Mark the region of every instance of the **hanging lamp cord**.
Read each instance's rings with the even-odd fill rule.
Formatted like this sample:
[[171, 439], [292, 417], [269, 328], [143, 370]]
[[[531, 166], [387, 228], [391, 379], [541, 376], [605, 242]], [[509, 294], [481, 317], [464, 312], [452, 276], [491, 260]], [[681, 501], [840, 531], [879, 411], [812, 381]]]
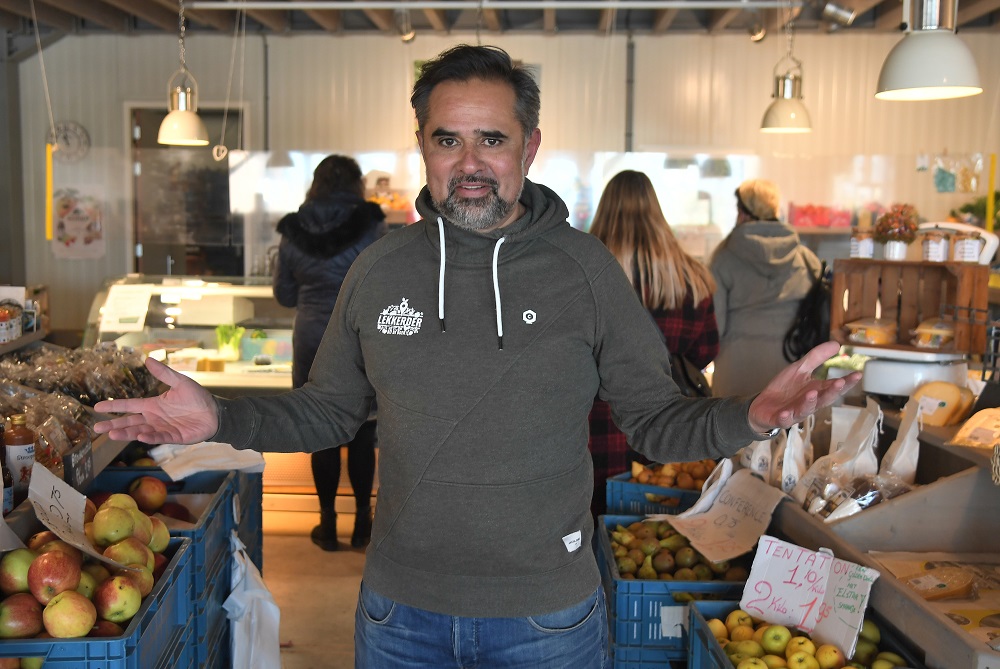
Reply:
[[46, 104], [50, 127], [50, 135], [53, 139], [53, 142], [58, 143], [56, 136], [54, 117], [42, 48], [39, 32], [39, 23], [37, 18], [34, 0], [29, 0], [31, 16], [34, 28], [34, 36], [40, 63], [43, 87]]
[[178, 21], [179, 29], [179, 58], [181, 69], [186, 71], [185, 35], [186, 31], [184, 12], [184, 4], [183, 0], [178, 0], [179, 4], [179, 17]]

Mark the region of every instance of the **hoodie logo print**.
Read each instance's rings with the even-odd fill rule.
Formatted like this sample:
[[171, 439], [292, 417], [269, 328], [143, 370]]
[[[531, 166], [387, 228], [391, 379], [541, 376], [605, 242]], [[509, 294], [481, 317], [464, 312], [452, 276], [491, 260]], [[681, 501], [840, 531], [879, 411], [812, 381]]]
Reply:
[[378, 331], [384, 334], [410, 336], [419, 332], [422, 322], [423, 313], [410, 308], [408, 304], [408, 298], [404, 297], [399, 305], [391, 305], [382, 310], [378, 318], [377, 327]]
[[537, 318], [536, 313], [532, 310], [525, 310], [522, 315], [523, 320], [525, 323], [530, 325], [535, 323]]

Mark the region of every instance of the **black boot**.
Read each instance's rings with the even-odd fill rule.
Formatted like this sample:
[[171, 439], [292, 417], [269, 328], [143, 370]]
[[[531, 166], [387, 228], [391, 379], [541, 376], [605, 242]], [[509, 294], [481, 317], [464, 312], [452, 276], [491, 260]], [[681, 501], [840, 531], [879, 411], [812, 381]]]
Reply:
[[359, 548], [366, 546], [369, 543], [372, 529], [372, 511], [370, 506], [357, 507], [354, 528], [352, 535], [351, 542], [352, 547]]
[[336, 529], [336, 512], [332, 509], [320, 509], [321, 519], [320, 524], [314, 527], [311, 532], [311, 541], [325, 551], [336, 551], [339, 547], [337, 540]]

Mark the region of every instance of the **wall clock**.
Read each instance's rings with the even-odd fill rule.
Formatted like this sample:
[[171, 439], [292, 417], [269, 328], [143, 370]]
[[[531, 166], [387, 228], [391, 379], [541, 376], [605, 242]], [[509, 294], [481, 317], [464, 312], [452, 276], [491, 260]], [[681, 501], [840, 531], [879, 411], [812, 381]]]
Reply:
[[50, 132], [47, 142], [54, 145], [53, 159], [63, 162], [76, 162], [83, 158], [88, 152], [91, 144], [88, 132], [81, 124], [72, 121], [56, 122], [54, 134]]

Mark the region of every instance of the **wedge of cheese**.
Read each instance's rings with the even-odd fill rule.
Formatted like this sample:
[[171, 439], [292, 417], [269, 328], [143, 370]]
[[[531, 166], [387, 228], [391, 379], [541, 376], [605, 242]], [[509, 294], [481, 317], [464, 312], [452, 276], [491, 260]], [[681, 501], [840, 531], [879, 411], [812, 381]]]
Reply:
[[967, 388], [961, 388], [961, 405], [958, 410], [948, 425], [955, 425], [963, 423], [970, 415], [976, 398], [971, 389]]
[[902, 579], [904, 583], [915, 591], [924, 599], [930, 601], [945, 599], [959, 599], [971, 597], [973, 590], [973, 575], [958, 567], [950, 567], [946, 566], [913, 574]]
[[958, 385], [943, 381], [929, 381], [918, 388], [911, 397], [918, 401], [923, 417], [923, 424], [931, 426], [943, 426], [951, 424], [952, 420], [958, 416], [963, 404], [962, 390]]

